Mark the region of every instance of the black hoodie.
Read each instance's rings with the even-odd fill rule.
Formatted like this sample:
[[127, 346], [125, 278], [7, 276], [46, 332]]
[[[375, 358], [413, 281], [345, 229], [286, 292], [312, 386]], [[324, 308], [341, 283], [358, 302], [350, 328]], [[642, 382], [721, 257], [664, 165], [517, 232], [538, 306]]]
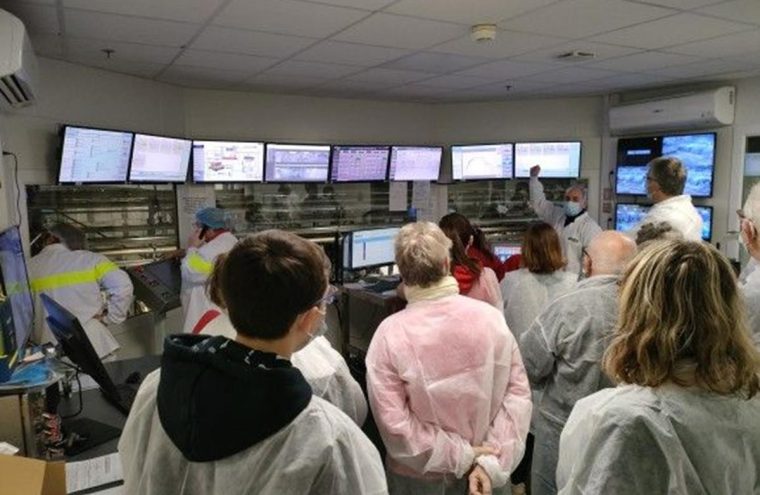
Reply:
[[166, 338], [157, 397], [158, 412], [162, 426], [174, 444], [188, 460], [196, 462], [216, 461], [242, 451], [269, 437], [293, 421], [310, 403], [312, 391], [301, 372], [288, 361], [273, 354], [256, 351], [223, 337], [177, 335]]

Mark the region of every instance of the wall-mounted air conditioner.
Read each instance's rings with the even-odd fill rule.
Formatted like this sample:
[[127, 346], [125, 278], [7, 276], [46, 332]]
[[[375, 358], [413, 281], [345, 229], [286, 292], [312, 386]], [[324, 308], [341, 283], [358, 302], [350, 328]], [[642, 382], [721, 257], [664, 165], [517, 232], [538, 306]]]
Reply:
[[641, 102], [612, 107], [609, 111], [609, 124], [612, 134], [628, 134], [641, 131], [678, 130], [685, 130], [703, 128], [711, 128], [733, 124], [734, 119], [735, 101], [735, 87], [727, 87], [678, 95], [662, 99], [649, 100]]
[[35, 99], [35, 94], [37, 75], [37, 60], [23, 24], [19, 19], [4, 10], [0, 9], [0, 109], [7, 108], [16, 108], [30, 105]]

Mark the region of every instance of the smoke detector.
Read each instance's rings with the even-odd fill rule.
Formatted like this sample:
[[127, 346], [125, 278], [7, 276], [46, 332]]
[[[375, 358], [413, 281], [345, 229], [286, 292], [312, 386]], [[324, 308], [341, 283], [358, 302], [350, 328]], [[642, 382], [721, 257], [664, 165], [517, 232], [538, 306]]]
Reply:
[[478, 24], [471, 27], [471, 39], [476, 42], [480, 43], [492, 41], [496, 38], [496, 29], [497, 29], [495, 24]]
[[573, 62], [577, 62], [589, 60], [596, 58], [596, 54], [592, 52], [587, 52], [574, 50], [569, 52], [558, 55], [556, 58], [561, 61]]

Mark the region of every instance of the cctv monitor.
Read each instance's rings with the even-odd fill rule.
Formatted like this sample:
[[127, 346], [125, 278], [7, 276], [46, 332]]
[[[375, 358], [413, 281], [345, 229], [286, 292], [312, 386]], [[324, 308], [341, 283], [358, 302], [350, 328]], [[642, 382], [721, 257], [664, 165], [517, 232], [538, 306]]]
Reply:
[[530, 178], [530, 169], [536, 165], [541, 165], [541, 177], [548, 178], [578, 178], [580, 174], [581, 152], [581, 141], [573, 142], [544, 142], [516, 143], [515, 148], [515, 178]]
[[10, 356], [11, 368], [14, 364], [14, 358], [26, 345], [32, 331], [34, 316], [34, 303], [28, 276], [26, 258], [23, 250], [20, 231], [16, 225], [0, 232], [0, 277], [2, 293], [8, 305], [3, 316], [2, 355]]
[[713, 190], [713, 178], [715, 159], [715, 153], [716, 133], [702, 133], [700, 134], [679, 135], [663, 136], [661, 156], [670, 156], [678, 158], [683, 164], [687, 171], [687, 178], [684, 193], [696, 197], [711, 197]]
[[129, 181], [134, 182], [161, 183], [184, 183], [187, 178], [187, 173], [191, 151], [192, 141], [184, 139], [142, 134], [135, 134], [133, 150], [130, 164]]
[[263, 182], [264, 145], [262, 142], [205, 141], [200, 140], [194, 140], [192, 145], [193, 181], [197, 183], [242, 182]]
[[130, 132], [109, 130], [72, 126], [65, 126], [63, 133], [63, 144], [58, 179], [59, 184], [112, 183], [125, 183], [127, 178], [130, 156], [133, 144], [134, 134]]
[[285, 144], [267, 143], [265, 157], [265, 182], [327, 182], [330, 159], [330, 145]]
[[461, 145], [451, 146], [452, 174], [454, 180], [463, 180], [511, 179], [513, 174], [513, 162], [514, 148], [513, 144], [501, 144]]
[[616, 185], [615, 189], [617, 195], [647, 196], [646, 183], [646, 177], [648, 172], [648, 168], [645, 164], [644, 166], [619, 166], [616, 171]]
[[353, 231], [348, 233], [344, 241], [344, 269], [353, 270], [395, 263], [394, 243], [400, 227], [389, 228]]
[[713, 208], [709, 206], [695, 206], [696, 209], [703, 221], [702, 234], [702, 240], [710, 242], [712, 235], [712, 220]]
[[335, 183], [346, 182], [362, 182], [385, 181], [387, 177], [390, 148], [386, 146], [332, 146], [330, 181]]
[[615, 229], [624, 232], [629, 231], [635, 227], [645, 216], [651, 207], [650, 205], [643, 205], [627, 203], [619, 203], [616, 205], [615, 216]]
[[389, 170], [389, 179], [392, 181], [435, 181], [439, 178], [442, 156], [442, 147], [419, 146], [392, 146]]

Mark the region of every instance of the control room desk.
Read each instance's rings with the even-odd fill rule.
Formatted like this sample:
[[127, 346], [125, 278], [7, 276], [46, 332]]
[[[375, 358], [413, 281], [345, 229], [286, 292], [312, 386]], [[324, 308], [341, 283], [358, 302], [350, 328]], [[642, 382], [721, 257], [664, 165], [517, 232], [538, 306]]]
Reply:
[[403, 309], [406, 305], [406, 301], [396, 295], [396, 290], [379, 293], [366, 290], [358, 283], [348, 283], [338, 287], [340, 291], [340, 301], [341, 353], [347, 357], [357, 350], [362, 354], [366, 354], [373, 335], [378, 326], [386, 317]]
[[[99, 389], [85, 390], [82, 395], [83, 403], [83, 409], [80, 416], [101, 422], [122, 430], [126, 421], [126, 417], [108, 402], [104, 398]], [[123, 383], [130, 374], [136, 371], [140, 372], [143, 378], [160, 366], [161, 356], [156, 355], [104, 363], [105, 367], [115, 384]], [[78, 461], [110, 454], [117, 451], [118, 437], [74, 456], [66, 457], [66, 461]], [[62, 400], [59, 406], [59, 414], [64, 415], [75, 413], [79, 406], [79, 393], [74, 393], [70, 398]]]

